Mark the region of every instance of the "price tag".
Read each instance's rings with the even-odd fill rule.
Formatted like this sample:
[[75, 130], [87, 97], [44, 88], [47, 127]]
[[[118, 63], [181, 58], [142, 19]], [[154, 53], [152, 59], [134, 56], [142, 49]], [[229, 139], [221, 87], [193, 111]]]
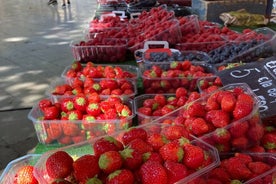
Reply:
[[264, 118], [271, 117], [276, 115], [276, 57], [272, 57], [260, 62], [255, 62], [240, 66], [218, 72], [217, 74], [221, 79], [224, 86], [231, 83], [241, 83], [239, 82], [247, 83], [254, 92], [258, 97], [260, 101], [259, 111], [263, 119]]

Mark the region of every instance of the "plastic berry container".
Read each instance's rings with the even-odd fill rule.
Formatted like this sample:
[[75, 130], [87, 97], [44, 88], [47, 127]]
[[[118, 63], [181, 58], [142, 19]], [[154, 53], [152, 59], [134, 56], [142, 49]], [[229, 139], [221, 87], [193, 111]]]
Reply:
[[[189, 16], [178, 17], [179, 22], [180, 26], [181, 34], [182, 34], [182, 38], [189, 34], [195, 34], [200, 32], [200, 29], [198, 17], [197, 15], [187, 15]], [[191, 49], [186, 49], [189, 50], [193, 50]]]
[[[237, 152], [239, 153], [231, 153], [224, 155], [222, 159], [221, 157], [221, 162], [225, 162], [224, 161], [235, 157], [236, 154], [241, 154], [245, 155], [246, 158], [251, 157], [252, 161], [251, 164], [253, 165], [258, 162], [259, 163], [261, 162], [265, 164], [269, 167], [271, 167], [271, 168], [260, 173], [254, 173], [254, 171], [250, 169], [249, 165], [247, 165], [247, 170], [248, 168], [252, 173], [253, 171], [253, 176], [252, 176], [247, 179], [243, 179], [243, 181], [237, 179], [232, 176], [229, 175], [230, 180], [236, 180], [243, 184], [254, 184], [258, 183], [267, 184], [272, 184], [275, 182], [276, 178], [276, 166], [275, 168], [276, 162], [276, 158], [275, 154], [271, 153], [264, 153], [266, 152], [261, 153], [257, 153], [247, 152], [243, 153]], [[223, 181], [223, 179], [218, 177], [216, 177], [215, 170], [221, 170], [221, 169], [226, 172], [222, 172], [228, 174], [228, 171], [224, 169], [222, 165], [220, 164], [219, 166], [205, 174], [200, 176], [200, 177], [193, 179], [190, 181], [186, 183], [189, 184], [198, 183], [201, 181], [214, 181]], [[233, 171], [236, 170], [234, 166]]]
[[205, 52], [207, 53], [213, 50], [226, 44], [227, 42], [228, 41], [224, 38], [218, 35], [216, 35], [214, 36], [216, 40], [212, 41], [194, 42], [181, 42], [176, 44], [175, 48], [181, 51], [189, 50], [193, 50]]
[[[141, 74], [140, 75], [140, 71], [138, 67], [133, 65], [125, 65], [115, 64], [117, 65], [111, 64], [94, 64], [92, 68], [102, 67], [100, 68], [112, 67], [113, 69], [117, 68], [117, 67], [121, 69], [123, 73], [126, 73], [125, 78], [126, 79], [133, 80], [135, 83], [138, 80]], [[71, 65], [67, 66], [66, 66], [61, 75], [62, 78], [66, 79], [70, 79], [72, 77], [67, 77], [67, 74], [71, 68]], [[86, 66], [86, 64], [82, 64], [82, 70], [78, 72], [77, 73], [76, 75], [80, 77], [78, 78], [85, 79], [86, 77], [87, 76], [83, 75], [83, 71]], [[123, 78], [116, 76], [115, 75], [114, 79], [123, 79]], [[92, 77], [95, 78], [97, 77]]]
[[264, 28], [259, 28], [244, 34], [243, 34], [234, 40], [213, 50], [207, 53], [212, 59], [210, 63], [215, 64], [236, 63], [241, 62], [247, 63], [256, 61], [261, 58], [265, 58], [273, 56], [275, 52], [275, 31], [266, 27], [262, 27]]
[[[133, 100], [127, 99], [129, 100], [123, 100], [123, 104], [128, 106], [132, 113], [130, 116], [123, 118], [118, 117], [117, 119], [97, 119], [89, 121], [84, 119], [80, 120], [64, 120], [60, 119], [54, 120], [43, 120], [43, 112], [39, 107], [38, 102], [33, 106], [28, 115], [28, 119], [32, 121], [36, 134], [38, 138], [39, 142], [45, 145], [68, 145], [80, 142], [86, 140], [92, 139], [99, 136], [108, 135], [120, 130], [126, 129], [132, 126], [133, 120], [135, 116], [134, 111], [134, 107]], [[53, 101], [53, 99], [47, 98], [54, 103], [59, 103], [66, 97], [61, 97]], [[102, 101], [108, 98], [101, 97]], [[70, 98], [69, 96], [65, 98]]]
[[[220, 80], [219, 77], [220, 76], [213, 76], [209, 77], [199, 78], [197, 81], [197, 85], [198, 89], [201, 94], [202, 95], [207, 94], [213, 91], [218, 89], [219, 88], [223, 87], [223, 85]], [[218, 80], [220, 81], [217, 81]]]
[[[191, 61], [193, 67], [200, 68], [202, 68], [203, 71], [199, 75], [195, 75], [191, 73], [189, 75], [185, 75], [185, 70], [183, 74], [184, 75], [173, 75], [172, 77], [166, 76], [156, 76], [152, 76], [148, 73], [153, 69], [153, 67], [157, 66], [162, 69], [163, 73], [168, 73], [169, 70], [172, 74], [173, 72], [170, 68], [171, 62], [145, 62], [144, 65], [144, 69], [145, 70], [141, 71], [142, 75], [142, 79], [144, 91], [146, 94], [155, 93], [175, 93], [176, 89], [180, 87], [184, 87], [190, 92], [199, 90], [197, 88], [197, 87], [196, 83], [198, 79], [198, 78], [207, 77], [213, 76], [215, 71], [213, 67], [205, 62], [201, 62]], [[188, 71], [187, 71], [188, 74], [190, 72]], [[185, 62], [184, 59], [183, 62]]]
[[[66, 152], [74, 158], [74, 160], [84, 155], [89, 154], [94, 154], [92, 147], [98, 139], [103, 137], [98, 137], [88, 141], [81, 142], [81, 143], [68, 146], [49, 151], [44, 153], [39, 160], [35, 166], [35, 170], [34, 173], [38, 180], [40, 184], [47, 184], [52, 182], [53, 180], [48, 174], [46, 168], [46, 161], [49, 156], [55, 152], [60, 150]], [[207, 156], [208, 154], [210, 161], [207, 165], [202, 167], [196, 171], [190, 172], [188, 176], [176, 182], [178, 183], [183, 184], [208, 172], [219, 165], [220, 161], [219, 160], [219, 156], [217, 150], [213, 147], [203, 142], [199, 139], [195, 137], [190, 137], [190, 144], [201, 147]], [[164, 131], [171, 125], [159, 124], [147, 124], [141, 125], [136, 127], [142, 128], [147, 131], [147, 135], [150, 135], [154, 133], [159, 133], [163, 134], [162, 131]], [[119, 141], [122, 141], [122, 136], [127, 131], [119, 131], [110, 135]], [[105, 137], [107, 136], [102, 136]]]
[[190, 7], [192, 2], [191, 0], [158, 0], [158, 3], [163, 4], [172, 5], [176, 4], [180, 6], [186, 6]]
[[36, 164], [41, 155], [39, 154], [28, 154], [23, 156], [22, 156], [8, 163], [8, 164], [3, 171], [0, 177], [0, 184], [13, 184], [16, 182], [14, 181], [17, 173], [23, 166], [29, 166], [27, 165], [33, 166]]
[[99, 40], [95, 38], [95, 39], [90, 40], [86, 41], [71, 41], [70, 46], [72, 53], [74, 59], [83, 62], [81, 63], [85, 63], [89, 61], [93, 61], [95, 63], [116, 63], [123, 62], [126, 60], [127, 46], [127, 40], [123, 39], [111, 38], [104, 38]]
[[[238, 151], [245, 150], [250, 147], [259, 144], [261, 137], [263, 129], [261, 125], [261, 119], [259, 111], [259, 100], [255, 93], [251, 89], [247, 84], [243, 83], [236, 83], [227, 85], [226, 85], [212, 92], [202, 96], [198, 99], [186, 104], [183, 106], [162, 117], [151, 122], [154, 123], [164, 123], [177, 121], [179, 123], [183, 124], [190, 133], [191, 134], [198, 137], [204, 141], [215, 147], [222, 153], [233, 151]], [[206, 106], [208, 99], [213, 97], [214, 94], [220, 92], [230, 92], [235, 90], [240, 90], [249, 96], [253, 99], [253, 105], [252, 109], [248, 114], [244, 116], [239, 119], [234, 119], [231, 115], [228, 123], [223, 124], [218, 126], [213, 124], [212, 121], [207, 119], [207, 114], [209, 110], [204, 114], [196, 115], [189, 115], [190, 108], [194, 106], [199, 106], [207, 110]], [[194, 119], [199, 117], [203, 119], [207, 122], [211, 122], [210, 126], [203, 130], [195, 128], [195, 123], [192, 123]], [[230, 135], [226, 142], [218, 142], [221, 140], [217, 138], [217, 131], [221, 131], [230, 133]], [[202, 110], [197, 110], [197, 112], [202, 112]], [[242, 130], [246, 131], [244, 134]], [[255, 133], [259, 131], [259, 134]]]
[[[162, 117], [160, 116], [148, 115], [142, 114], [144, 113], [139, 112], [139, 108], [142, 107], [143, 107], [143, 102], [147, 99], [151, 99], [155, 97], [157, 95], [153, 94], [144, 94], [142, 95], [136, 96], [134, 99], [134, 109], [135, 113], [137, 116], [138, 123], [139, 125], [149, 123], [156, 119]], [[170, 97], [175, 97], [175, 94], [163, 94], [166, 98], [167, 100]]]
[[[97, 87], [101, 86], [99, 90], [97, 90], [91, 89], [90, 91], [88, 86], [86, 91], [83, 82], [81, 87], [83, 88], [82, 91], [85, 95], [89, 95], [89, 93], [93, 92], [97, 92], [100, 96], [105, 97], [112, 96], [110, 95], [118, 96], [123, 99], [125, 99], [134, 98], [137, 93], [137, 87], [136, 82], [135, 80], [127, 79], [118, 79], [98, 78], [94, 78], [96, 79], [91, 79]], [[60, 97], [65, 96], [70, 96], [72, 97], [76, 95], [73, 93], [74, 87], [73, 81], [76, 80], [73, 78], [67, 79], [59, 77], [52, 81], [47, 89], [46, 88], [45, 94], [54, 100], [56, 100]], [[111, 82], [116, 84], [118, 88], [117, 88], [123, 93], [119, 94], [112, 93], [113, 90], [107, 86], [104, 87], [100, 84], [106, 82]], [[57, 93], [56, 94], [55, 89], [63, 85], [69, 85], [70, 87], [71, 93], [69, 94], [65, 94]], [[124, 94], [124, 90], [120, 88], [122, 88], [124, 83], [126, 83], [131, 86], [130, 87], [130, 93], [126, 92]], [[109, 93], [105, 93], [105, 90], [109, 91], [107, 92]], [[85, 79], [84, 78], [84, 83], [85, 81], [89, 79]]]

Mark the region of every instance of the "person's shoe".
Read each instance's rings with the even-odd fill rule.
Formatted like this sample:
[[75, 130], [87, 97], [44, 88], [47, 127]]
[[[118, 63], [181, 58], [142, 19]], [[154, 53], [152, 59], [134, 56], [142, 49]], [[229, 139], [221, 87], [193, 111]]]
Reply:
[[52, 5], [57, 4], [57, 0], [49, 0], [47, 4], [50, 5]]
[[71, 4], [70, 1], [67, 1], [67, 4], [70, 5]]
[[65, 8], [67, 6], [64, 4], [62, 4], [62, 8]]

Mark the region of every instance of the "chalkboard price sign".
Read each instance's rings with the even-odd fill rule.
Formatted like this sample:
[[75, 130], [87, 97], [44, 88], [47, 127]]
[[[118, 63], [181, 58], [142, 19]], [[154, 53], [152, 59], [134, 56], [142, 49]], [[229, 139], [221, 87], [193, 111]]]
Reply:
[[272, 117], [276, 115], [276, 58], [272, 57], [261, 62], [248, 63], [244, 65], [221, 71], [217, 75], [221, 78], [223, 85], [234, 83], [247, 83], [254, 92], [258, 97], [260, 102], [259, 108], [262, 118]]

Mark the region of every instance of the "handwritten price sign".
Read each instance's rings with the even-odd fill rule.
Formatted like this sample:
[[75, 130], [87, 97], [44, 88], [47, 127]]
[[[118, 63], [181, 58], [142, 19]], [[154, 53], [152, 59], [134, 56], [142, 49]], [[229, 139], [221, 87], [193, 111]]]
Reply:
[[260, 113], [263, 118], [274, 116], [276, 115], [276, 58], [274, 57], [261, 62], [248, 63], [248, 64], [233, 68], [221, 71], [217, 75], [221, 78], [223, 85], [234, 83], [241, 83], [239, 82], [247, 83], [254, 92], [258, 97], [260, 102], [259, 109]]

